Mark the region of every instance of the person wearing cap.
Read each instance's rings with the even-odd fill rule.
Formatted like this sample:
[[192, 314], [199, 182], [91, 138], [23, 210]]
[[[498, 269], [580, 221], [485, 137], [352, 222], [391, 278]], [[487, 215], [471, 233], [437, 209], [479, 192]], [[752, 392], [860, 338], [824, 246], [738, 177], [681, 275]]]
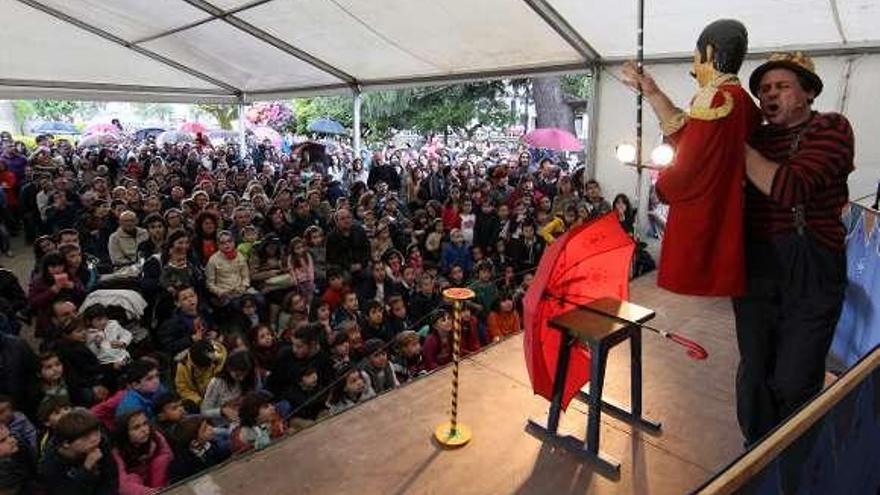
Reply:
[[658, 117], [662, 132], [675, 148], [674, 161], [660, 173], [656, 186], [659, 198], [670, 206], [657, 281], [660, 287], [681, 294], [708, 296], [741, 296], [746, 288], [743, 218], [745, 168], [744, 145], [752, 130], [760, 124], [760, 112], [736, 77], [747, 50], [748, 36], [745, 26], [736, 20], [722, 19], [709, 24], [702, 32], [696, 43], [692, 74], [700, 85], [687, 113], [676, 107], [647, 73], [640, 73], [634, 64], [624, 66], [625, 83], [640, 90]]
[[840, 213], [848, 200], [847, 176], [853, 171], [854, 141], [852, 128], [845, 117], [837, 113], [820, 113], [812, 110], [812, 103], [824, 87], [809, 56], [798, 53], [775, 53], [753, 72], [749, 82], [750, 90], [759, 100], [766, 123], [758, 128], [745, 148], [746, 171], [749, 182], [746, 189], [746, 254], [748, 270], [748, 289], [744, 296], [734, 299], [738, 343], [741, 354], [737, 379], [737, 406], [739, 423], [748, 443], [754, 443], [821, 390], [824, 378], [825, 360], [842, 307], [846, 284], [845, 232]]

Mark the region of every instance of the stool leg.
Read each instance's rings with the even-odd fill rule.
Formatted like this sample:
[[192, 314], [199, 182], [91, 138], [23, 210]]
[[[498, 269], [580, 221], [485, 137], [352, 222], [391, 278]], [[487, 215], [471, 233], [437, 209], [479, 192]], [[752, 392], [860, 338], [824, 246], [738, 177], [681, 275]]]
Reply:
[[631, 331], [630, 339], [631, 353], [631, 413], [634, 420], [638, 420], [642, 418], [642, 354], [641, 337], [642, 335], [640, 327], [634, 327]]
[[586, 441], [585, 444], [586, 449], [593, 454], [598, 454], [599, 444], [600, 420], [602, 405], [602, 392], [604, 384], [604, 379], [606, 360], [606, 354], [604, 346], [600, 345], [591, 345], [591, 369], [589, 399], [589, 414]]
[[557, 359], [553, 391], [547, 424], [547, 430], [554, 435], [557, 432], [561, 410], [561, 404], [568, 372], [572, 342], [572, 338], [567, 330], [562, 330], [560, 338], [560, 346]]

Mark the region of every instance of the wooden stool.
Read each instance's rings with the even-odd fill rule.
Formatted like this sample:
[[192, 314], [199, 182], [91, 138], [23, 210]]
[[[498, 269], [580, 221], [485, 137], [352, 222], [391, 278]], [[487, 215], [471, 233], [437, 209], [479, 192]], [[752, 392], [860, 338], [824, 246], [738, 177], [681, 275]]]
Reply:
[[[646, 323], [656, 315], [653, 311], [631, 303], [610, 298], [603, 298], [590, 303], [584, 307], [595, 308], [599, 313], [581, 308], [573, 309], [550, 320], [550, 326], [560, 331], [562, 335], [557, 362], [552, 400], [546, 426], [530, 418], [527, 427], [529, 432], [542, 438], [560, 443], [565, 448], [613, 473], [619, 473], [620, 463], [599, 451], [600, 421], [603, 409], [620, 419], [653, 431], [659, 431], [661, 425], [642, 416], [641, 326], [624, 322]], [[589, 347], [591, 354], [591, 371], [589, 393], [580, 391], [576, 398], [589, 404], [589, 414], [585, 441], [580, 440], [572, 436], [561, 436], [557, 434], [563, 393], [567, 375], [571, 349], [577, 339]], [[608, 354], [611, 348], [630, 339], [631, 357], [631, 403], [630, 410], [613, 403], [603, 400], [602, 393]], [[606, 316], [600, 313], [617, 316]]]

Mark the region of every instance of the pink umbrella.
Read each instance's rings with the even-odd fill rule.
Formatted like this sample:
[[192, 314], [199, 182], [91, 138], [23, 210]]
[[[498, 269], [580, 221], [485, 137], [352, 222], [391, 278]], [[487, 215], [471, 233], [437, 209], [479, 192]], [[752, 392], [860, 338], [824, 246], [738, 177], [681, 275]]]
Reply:
[[97, 123], [93, 123], [86, 127], [83, 133], [85, 135], [105, 133], [110, 134], [119, 134], [121, 130], [114, 125], [110, 123], [102, 122]]
[[261, 142], [267, 139], [271, 141], [272, 146], [280, 149], [282, 142], [282, 138], [280, 134], [272, 128], [264, 126], [258, 126], [260, 127], [255, 127], [252, 131], [255, 136], [257, 140]]
[[540, 128], [529, 132], [523, 137], [523, 141], [532, 147], [539, 148], [546, 148], [559, 151], [580, 151], [583, 147], [583, 143], [575, 136], [569, 132], [558, 128]]
[[180, 125], [179, 131], [188, 133], [194, 135], [201, 133], [205, 134], [208, 130], [207, 126], [200, 122], [192, 121], [194, 122], [186, 122]]

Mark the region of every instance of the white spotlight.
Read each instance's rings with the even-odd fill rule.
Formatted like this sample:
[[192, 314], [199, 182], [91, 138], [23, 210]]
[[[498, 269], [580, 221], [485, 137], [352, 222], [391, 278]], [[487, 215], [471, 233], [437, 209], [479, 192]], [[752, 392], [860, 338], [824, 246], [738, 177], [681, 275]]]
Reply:
[[623, 163], [634, 163], [636, 160], [636, 149], [634, 145], [628, 143], [624, 143], [617, 146], [615, 152], [618, 160]]
[[654, 164], [660, 166], [666, 166], [670, 164], [674, 157], [674, 149], [669, 145], [664, 143], [656, 147], [651, 154], [651, 159]]

